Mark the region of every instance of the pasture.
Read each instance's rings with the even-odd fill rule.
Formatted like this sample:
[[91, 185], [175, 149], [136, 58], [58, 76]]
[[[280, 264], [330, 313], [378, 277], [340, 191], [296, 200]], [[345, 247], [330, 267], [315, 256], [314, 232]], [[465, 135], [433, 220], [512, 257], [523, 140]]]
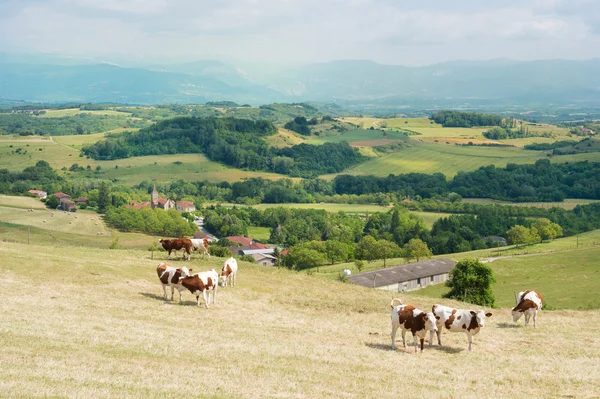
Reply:
[[571, 210], [579, 205], [585, 205], [597, 202], [599, 202], [600, 200], [582, 199], [566, 199], [562, 202], [515, 202], [496, 200], [485, 198], [463, 198], [461, 202], [475, 204], [493, 204], [514, 206], [535, 207], [549, 209], [555, 207], [564, 208], [562, 209]]
[[44, 208], [42, 209], [36, 208], [32, 213], [28, 209], [2, 206], [0, 206], [0, 221], [13, 224], [38, 227], [43, 229], [82, 235], [98, 236], [98, 232], [109, 237], [111, 233], [98, 214], [90, 212], [83, 212], [79, 211], [74, 213], [61, 211], [53, 211]]
[[[548, 305], [553, 309], [600, 309], [600, 296], [596, 295], [600, 282], [600, 247], [589, 247], [557, 253], [500, 258], [488, 264], [494, 271], [497, 282], [492, 286], [498, 306], [505, 307], [515, 306], [514, 291], [518, 292], [524, 289], [534, 289], [540, 291]], [[415, 295], [441, 298], [442, 294], [449, 290], [443, 283], [414, 292]]]
[[355, 129], [334, 135], [330, 135], [312, 138], [308, 143], [317, 145], [329, 142], [339, 142], [346, 141], [355, 146], [375, 146], [388, 144], [392, 142], [401, 140], [403, 141], [408, 139], [408, 137], [405, 133], [392, 131], [393, 132], [388, 132], [380, 130], [373, 130]]
[[47, 209], [43, 203], [39, 199], [31, 197], [17, 196], [12, 196], [0, 195], [0, 207], [5, 207], [26, 209], [43, 210]]
[[337, 212], [342, 211], [348, 213], [364, 214], [378, 212], [388, 212], [392, 207], [369, 204], [346, 204], [324, 203], [296, 203], [270, 204], [264, 203], [251, 206], [257, 209], [263, 210], [267, 208], [282, 207], [288, 208], [311, 209], [321, 209], [330, 212]]
[[81, 110], [78, 108], [71, 108], [69, 109], [47, 109], [45, 114], [42, 114], [37, 117], [44, 118], [60, 118], [68, 116], [73, 116], [85, 113], [96, 116], [111, 116], [130, 117], [131, 113], [112, 110]]
[[[389, 293], [318, 279], [285, 270], [256, 266], [241, 261], [237, 287], [218, 289], [216, 304], [209, 309], [195, 307], [195, 297], [185, 292], [182, 306], [164, 301], [156, 273], [157, 260], [149, 260], [149, 252], [84, 248], [56, 248], [31, 246], [24, 252], [21, 245], [0, 242], [0, 270], [3, 284], [0, 294], [0, 311], [3, 316], [0, 325], [0, 389], [5, 396], [90, 397], [164, 397], [173, 395], [198, 397], [293, 398], [398, 398], [399, 370], [421, 370], [426, 377], [411, 380], [409, 396], [444, 397], [589, 397], [600, 391], [600, 327], [589, 320], [599, 316], [597, 311], [543, 311], [536, 330], [513, 323], [508, 308], [495, 309], [482, 332], [474, 337], [474, 352], [468, 352], [466, 335], [444, 333], [445, 347], [426, 347], [424, 352], [415, 354], [411, 342], [407, 350], [390, 350]], [[426, 310], [439, 300], [406, 294], [402, 300]], [[216, 258], [184, 263], [198, 270], [221, 267], [223, 260]], [[443, 301], [448, 305], [461, 306], [454, 301]]]

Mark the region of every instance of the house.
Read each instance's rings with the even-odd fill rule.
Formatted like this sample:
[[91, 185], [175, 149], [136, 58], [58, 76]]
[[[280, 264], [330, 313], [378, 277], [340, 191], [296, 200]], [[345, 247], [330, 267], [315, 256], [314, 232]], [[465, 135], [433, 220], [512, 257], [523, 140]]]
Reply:
[[255, 259], [257, 263], [263, 266], [275, 266], [277, 261], [277, 257], [267, 254], [252, 254], [251, 256]]
[[76, 198], [75, 203], [79, 205], [82, 204], [86, 204], [86, 206], [88, 202], [88, 198], [86, 197], [81, 197], [77, 199]]
[[153, 186], [153, 190], [151, 196], [151, 201], [150, 206], [154, 209], [158, 208], [166, 210], [173, 209], [175, 209], [175, 203], [173, 200], [160, 198], [155, 183]]
[[253, 242], [254, 241], [250, 238], [241, 236], [227, 236], [229, 237], [224, 237], [229, 241], [235, 243], [242, 246], [250, 246]]
[[67, 194], [61, 192], [57, 192], [57, 193], [52, 194], [60, 200], [65, 199], [71, 200], [71, 196]]
[[196, 209], [195, 205], [191, 202], [181, 200], [183, 201], [178, 201], [176, 204], [176, 209], [181, 212], [194, 212]]
[[151, 207], [151, 203], [149, 202], [141, 202], [139, 203], [135, 200], [131, 200], [130, 205], [128, 205], [124, 208], [134, 209], [139, 210], [146, 207]]
[[427, 287], [427, 286], [444, 282], [449, 279], [449, 272], [457, 265], [455, 261], [445, 258], [432, 259], [404, 265], [395, 266], [348, 276], [348, 280], [350, 283], [383, 290], [395, 292], [405, 292]]
[[70, 200], [70, 196], [69, 198], [63, 198], [60, 200], [60, 204], [59, 208], [64, 211], [72, 212], [76, 210], [76, 203]]
[[235, 255], [242, 255], [265, 254], [273, 254], [275, 250], [261, 243], [253, 243], [250, 245], [236, 246], [228, 247], [231, 253]]
[[218, 241], [218, 238], [211, 234], [203, 231], [198, 231], [194, 233], [193, 238], [196, 239], [206, 239], [210, 242], [214, 242]]
[[47, 196], [47, 192], [40, 190], [30, 190], [27, 192], [33, 195], [35, 195], [40, 199], [45, 199]]

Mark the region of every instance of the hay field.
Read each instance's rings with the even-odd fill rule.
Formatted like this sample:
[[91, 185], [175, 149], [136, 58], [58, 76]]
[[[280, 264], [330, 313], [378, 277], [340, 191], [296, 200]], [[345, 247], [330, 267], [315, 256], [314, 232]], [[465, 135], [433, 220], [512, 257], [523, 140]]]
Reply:
[[532, 207], [536, 207], [548, 209], [555, 207], [564, 208], [562, 209], [570, 210], [574, 209], [578, 205], [583, 205], [600, 202], [600, 200], [582, 199], [566, 199], [562, 202], [514, 202], [495, 200], [487, 198], [463, 198], [461, 202], [476, 204], [494, 204], [514, 206]]
[[280, 148], [301, 144], [307, 139], [289, 130], [283, 128], [279, 128], [277, 134], [270, 136], [265, 137], [264, 139], [270, 146]]
[[12, 196], [0, 195], [0, 207], [6, 207], [27, 209], [44, 210], [46, 209], [45, 205], [37, 198], [20, 196]]
[[[193, 296], [185, 292], [183, 306], [164, 302], [155, 271], [157, 261], [148, 260], [148, 252], [81, 248], [31, 247], [25, 252], [20, 245], [0, 243], [0, 271], [2, 275], [0, 338], [0, 390], [5, 396], [145, 397], [191, 396], [195, 397], [294, 398], [398, 398], [401, 373], [420, 369], [424, 377], [412, 379], [408, 396], [445, 397], [549, 397], [560, 396], [589, 397], [600, 391], [600, 325], [589, 321], [600, 314], [589, 311], [546, 311], [540, 316], [538, 330], [513, 324], [508, 309], [497, 309], [474, 341], [474, 352], [468, 352], [465, 334], [444, 334], [445, 347], [426, 348], [423, 353], [414, 354], [412, 343], [407, 350], [390, 350], [389, 293], [314, 278], [291, 272], [241, 263], [237, 287], [218, 290], [216, 305], [209, 309], [197, 308]], [[438, 300], [408, 295], [402, 299], [425, 309]], [[186, 262], [199, 270], [222, 265], [222, 259]]]
[[130, 117], [131, 113], [115, 111], [116, 110], [81, 110], [78, 108], [74, 108], [70, 109], [47, 109], [45, 114], [42, 114], [37, 117], [44, 118], [60, 118], [68, 116], [73, 116], [85, 113], [98, 116], [105, 116], [103, 115], [113, 116]]
[[74, 213], [61, 211], [52, 211], [48, 209], [36, 209], [31, 213], [27, 209], [10, 207], [0, 206], [0, 221], [13, 224], [38, 227], [42, 229], [84, 235], [97, 236], [99, 232], [106, 236], [110, 236], [111, 232], [105, 225], [98, 214], [78, 211]]

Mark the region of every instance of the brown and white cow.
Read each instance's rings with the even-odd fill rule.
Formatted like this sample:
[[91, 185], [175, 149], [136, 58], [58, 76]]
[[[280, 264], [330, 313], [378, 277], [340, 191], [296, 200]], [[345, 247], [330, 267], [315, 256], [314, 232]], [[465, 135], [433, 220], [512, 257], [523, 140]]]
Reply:
[[164, 298], [168, 300], [166, 287], [171, 287], [171, 301], [173, 300], [174, 292], [175, 287], [178, 291], [180, 296], [180, 303], [182, 300], [182, 292], [186, 289], [180, 283], [180, 279], [183, 277], [189, 276], [192, 269], [188, 269], [187, 267], [177, 268], [170, 266], [165, 263], [160, 263], [156, 270], [163, 289]]
[[[468, 349], [472, 351], [472, 342], [473, 336], [479, 333], [481, 328], [484, 327], [486, 317], [491, 317], [492, 313], [486, 313], [481, 310], [478, 311], [459, 309], [436, 304], [432, 306], [432, 311], [435, 316], [437, 327], [437, 333], [438, 343], [441, 347], [441, 332], [444, 327], [451, 332], [463, 332], [467, 334], [469, 344]], [[433, 333], [430, 333], [430, 345], [432, 345], [433, 339]]]
[[[191, 292], [197, 299], [197, 305], [200, 306], [200, 295], [202, 294], [206, 308], [208, 308], [210, 303], [210, 291], [212, 291], [212, 304], [216, 303], [216, 295], [218, 284], [219, 275], [213, 268], [209, 271], [202, 272], [180, 279], [180, 284]], [[208, 293], [208, 301], [207, 298], [207, 291]]]
[[393, 306], [394, 302], [397, 298], [392, 300], [391, 322], [392, 326], [391, 336], [392, 342], [392, 349], [395, 349], [395, 339], [398, 328], [401, 328], [403, 343], [403, 345], [406, 349], [406, 342], [405, 337], [406, 331], [411, 331], [414, 339], [415, 349], [416, 353], [418, 350], [418, 344], [417, 339], [420, 338], [421, 348], [421, 352], [423, 351], [424, 341], [427, 329], [432, 333], [437, 330], [435, 319], [433, 313], [426, 313], [418, 309], [413, 305], [409, 304]]
[[524, 313], [525, 317], [525, 326], [527, 327], [529, 323], [531, 316], [533, 316], [533, 325], [536, 329], [536, 318], [538, 311], [542, 309], [543, 302], [543, 298], [537, 291], [533, 290], [527, 290], [519, 293], [517, 297], [517, 306], [512, 309], [513, 322], [517, 322]]
[[187, 260], [191, 259], [190, 258], [191, 252], [191, 247], [192, 245], [190, 240], [186, 238], [181, 238], [179, 239], [160, 239], [157, 244], [161, 245], [168, 253], [168, 259], [172, 258], [171, 257], [171, 252], [183, 249], [184, 250], [183, 259], [186, 259], [186, 252], [187, 254]]
[[236, 278], [238, 266], [236, 259], [231, 257], [225, 261], [222, 269], [220, 279], [221, 277], [221, 285], [224, 286], [231, 285], [236, 286]]
[[201, 250], [203, 251], [203, 255], [208, 255], [209, 259], [210, 258], [210, 254], [208, 251], [209, 246], [209, 242], [207, 238], [201, 239], [192, 239], [194, 238], [190, 239], [192, 246], [192, 250], [200, 252]]

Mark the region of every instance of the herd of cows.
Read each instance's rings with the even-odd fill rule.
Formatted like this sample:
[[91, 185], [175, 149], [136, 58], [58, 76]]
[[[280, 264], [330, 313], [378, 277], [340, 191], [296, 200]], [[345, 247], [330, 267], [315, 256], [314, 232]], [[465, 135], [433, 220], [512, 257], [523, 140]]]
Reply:
[[[422, 352], [427, 331], [430, 333], [429, 346], [433, 345], [433, 333], [437, 335], [437, 344], [441, 346], [441, 333], [444, 327], [450, 332], [465, 332], [468, 339], [468, 348], [471, 352], [473, 336], [479, 333], [485, 324], [485, 320], [493, 315], [480, 310], [476, 311], [472, 310], [459, 309], [437, 304], [433, 305], [431, 312], [424, 312], [410, 304], [403, 304], [399, 298], [395, 298], [391, 301], [392, 349], [395, 349], [395, 339], [397, 330], [401, 329], [403, 344], [406, 349], [406, 332], [410, 331], [413, 335], [416, 353], [419, 339]], [[189, 290], [196, 298], [199, 307], [201, 294], [207, 309], [210, 304], [210, 293], [212, 293], [212, 303], [215, 304], [217, 288], [220, 284], [224, 286], [235, 285], [238, 266], [235, 258], [231, 257], [224, 262], [220, 276], [214, 269], [197, 273], [191, 275], [192, 270], [186, 267], [176, 268], [165, 263], [160, 263], [157, 268], [157, 273], [163, 288], [164, 298], [167, 299], [167, 287], [171, 287], [171, 300], [173, 300], [174, 290], [178, 290], [181, 303], [183, 291]], [[517, 297], [517, 305], [512, 310], [513, 321], [517, 322], [525, 314], [525, 327], [533, 317], [533, 326], [536, 327], [536, 319], [538, 311], [542, 309], [543, 298], [537, 291], [527, 290], [519, 293]], [[191, 251], [201, 251], [210, 257], [208, 250], [209, 241], [205, 239], [162, 239], [158, 242], [168, 253], [169, 260], [172, 251], [184, 250], [184, 259], [190, 259]]]
[[[391, 300], [391, 319], [392, 329], [391, 333], [392, 349], [395, 349], [395, 339], [398, 328], [401, 329], [403, 344], [406, 349], [406, 342], [405, 335], [408, 330], [412, 333], [415, 345], [415, 352], [418, 351], [418, 339], [420, 339], [420, 347], [423, 352], [424, 340], [428, 330], [430, 334], [429, 345], [433, 346], [433, 333], [437, 334], [438, 345], [441, 345], [441, 333], [444, 327], [451, 332], [463, 332], [467, 334], [469, 344], [468, 348], [471, 352], [473, 336], [479, 333], [485, 324], [485, 320], [493, 315], [480, 310], [476, 311], [472, 310], [458, 309], [437, 304], [433, 305], [431, 312], [424, 312], [413, 305], [409, 304], [404, 305], [398, 297]], [[517, 297], [517, 305], [512, 310], [513, 321], [516, 322], [525, 314], [525, 326], [527, 326], [532, 316], [534, 328], [536, 327], [536, 318], [538, 311], [542, 309], [543, 298], [537, 291], [527, 290], [519, 293]]]

